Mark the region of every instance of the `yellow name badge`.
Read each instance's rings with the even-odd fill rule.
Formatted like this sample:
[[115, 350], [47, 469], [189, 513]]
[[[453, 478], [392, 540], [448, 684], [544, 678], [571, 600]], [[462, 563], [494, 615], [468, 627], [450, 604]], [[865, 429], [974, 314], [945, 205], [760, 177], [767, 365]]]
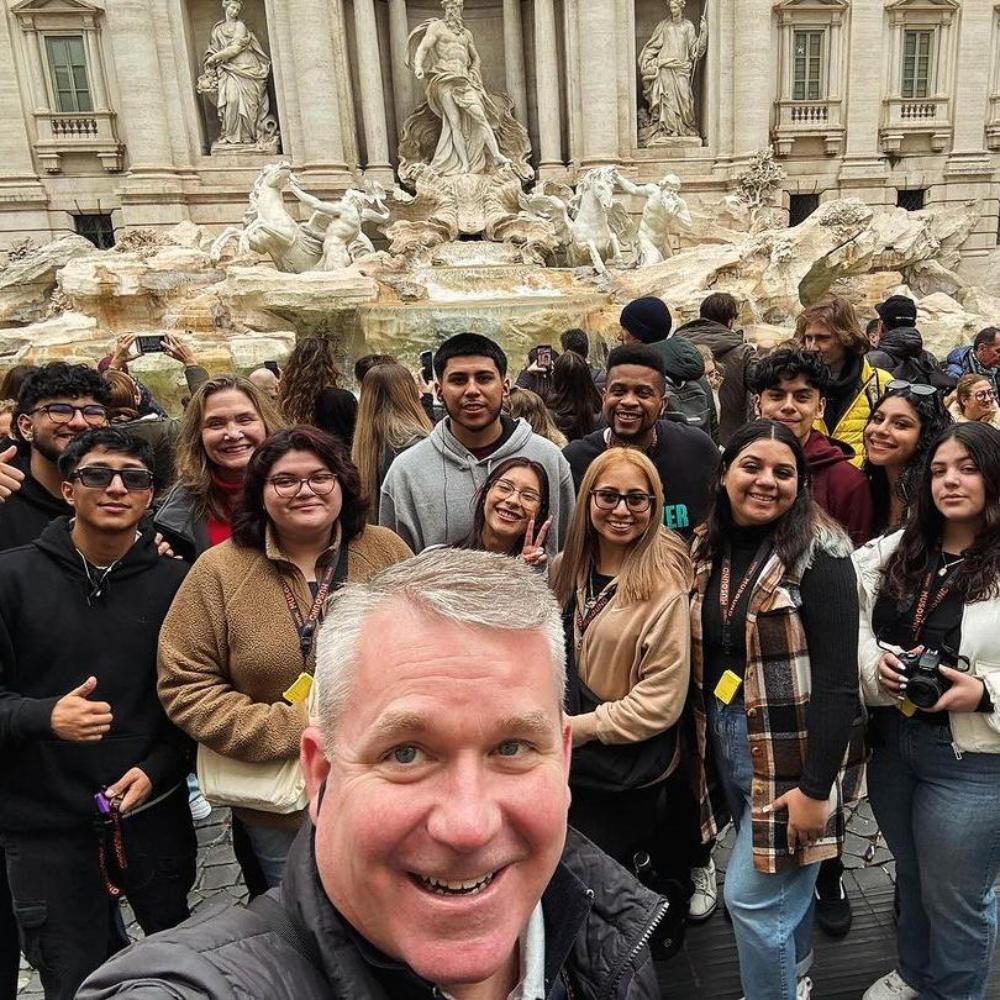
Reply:
[[902, 701], [897, 703], [898, 710], [906, 717], [909, 718], [913, 716], [917, 711], [917, 707], [908, 699], [904, 697]]
[[313, 684], [313, 679], [311, 675], [303, 672], [283, 694], [283, 698], [291, 704], [295, 704], [303, 702], [308, 698]]
[[741, 678], [732, 671], [727, 669], [723, 674], [715, 688], [714, 694], [717, 699], [727, 705], [733, 701], [743, 683]]

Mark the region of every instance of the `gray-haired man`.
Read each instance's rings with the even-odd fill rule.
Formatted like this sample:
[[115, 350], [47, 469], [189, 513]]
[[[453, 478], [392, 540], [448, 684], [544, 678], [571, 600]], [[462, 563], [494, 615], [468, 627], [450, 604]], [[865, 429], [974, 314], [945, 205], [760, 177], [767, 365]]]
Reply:
[[312, 819], [292, 847], [284, 884], [250, 912], [235, 908], [154, 937], [113, 959], [86, 983], [77, 1000], [233, 999], [294, 1000], [445, 997], [454, 1000], [536, 1000], [573, 997], [643, 1000], [660, 996], [646, 942], [666, 911], [664, 903], [567, 826], [570, 731], [561, 709], [565, 662], [560, 612], [547, 586], [520, 562], [485, 553], [437, 549], [385, 571], [366, 584], [345, 588], [336, 598], [323, 628], [318, 656], [319, 722], [302, 735], [302, 756]]

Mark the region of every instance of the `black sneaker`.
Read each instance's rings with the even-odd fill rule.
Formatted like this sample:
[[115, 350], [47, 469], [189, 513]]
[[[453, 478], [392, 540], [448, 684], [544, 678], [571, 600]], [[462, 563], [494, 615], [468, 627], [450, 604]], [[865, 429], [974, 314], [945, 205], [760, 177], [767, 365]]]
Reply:
[[815, 906], [816, 923], [827, 936], [834, 938], [844, 938], [851, 929], [853, 917], [851, 904], [841, 877], [836, 882], [822, 887], [817, 883], [815, 890], [816, 908]]

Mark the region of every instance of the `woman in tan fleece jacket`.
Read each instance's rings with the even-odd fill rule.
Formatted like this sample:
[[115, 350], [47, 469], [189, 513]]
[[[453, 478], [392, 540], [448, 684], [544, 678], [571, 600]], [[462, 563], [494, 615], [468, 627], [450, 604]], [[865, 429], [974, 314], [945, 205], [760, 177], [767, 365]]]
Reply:
[[[566, 611], [567, 638], [579, 678], [597, 702], [595, 709], [570, 717], [574, 744], [573, 800], [569, 821], [620, 862], [631, 869], [638, 852], [649, 851], [658, 870], [669, 865], [670, 858], [657, 858], [663, 837], [657, 827], [657, 814], [662, 802], [663, 783], [677, 766], [676, 741], [659, 736], [676, 728], [686, 701], [690, 670], [690, 635], [688, 595], [691, 573], [686, 547], [677, 536], [662, 527], [663, 492], [659, 476], [650, 460], [637, 449], [611, 448], [595, 459], [584, 476], [565, 550], [553, 565], [553, 587]], [[616, 746], [645, 744], [641, 752], [654, 760], [654, 774], [647, 763], [638, 785], [613, 787], [584, 766], [588, 757], [597, 769], [616, 757]]]
[[[169, 718], [195, 740], [219, 754], [249, 763], [266, 763], [296, 758], [308, 715], [303, 701], [291, 703], [282, 696], [303, 671], [311, 673], [313, 639], [330, 595], [341, 581], [362, 581], [413, 554], [389, 529], [365, 525], [367, 506], [356, 470], [333, 437], [313, 428], [300, 427], [270, 435], [255, 452], [247, 470], [242, 501], [234, 514], [232, 539], [206, 551], [193, 566], [176, 597], [159, 635], [159, 694]], [[268, 885], [279, 884], [286, 854], [303, 815], [237, 810]]]

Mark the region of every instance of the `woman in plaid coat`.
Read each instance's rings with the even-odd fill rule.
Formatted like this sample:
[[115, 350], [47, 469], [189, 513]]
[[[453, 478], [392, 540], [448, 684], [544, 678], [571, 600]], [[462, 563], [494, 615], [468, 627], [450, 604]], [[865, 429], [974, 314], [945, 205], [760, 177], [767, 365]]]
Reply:
[[725, 879], [725, 901], [733, 920], [746, 1000], [788, 1000], [808, 997], [811, 983], [802, 977], [811, 959], [811, 904], [820, 861], [838, 855], [844, 832], [843, 803], [856, 795], [863, 756], [861, 705], [859, 700], [856, 629], [843, 627], [857, 613], [858, 601], [848, 536], [817, 507], [810, 493], [806, 459], [795, 436], [785, 426], [760, 419], [742, 427], [727, 445], [712, 512], [697, 532], [693, 552], [695, 580], [692, 596], [692, 691], [696, 728], [698, 774], [704, 839], [712, 838], [731, 817], [738, 832]]

